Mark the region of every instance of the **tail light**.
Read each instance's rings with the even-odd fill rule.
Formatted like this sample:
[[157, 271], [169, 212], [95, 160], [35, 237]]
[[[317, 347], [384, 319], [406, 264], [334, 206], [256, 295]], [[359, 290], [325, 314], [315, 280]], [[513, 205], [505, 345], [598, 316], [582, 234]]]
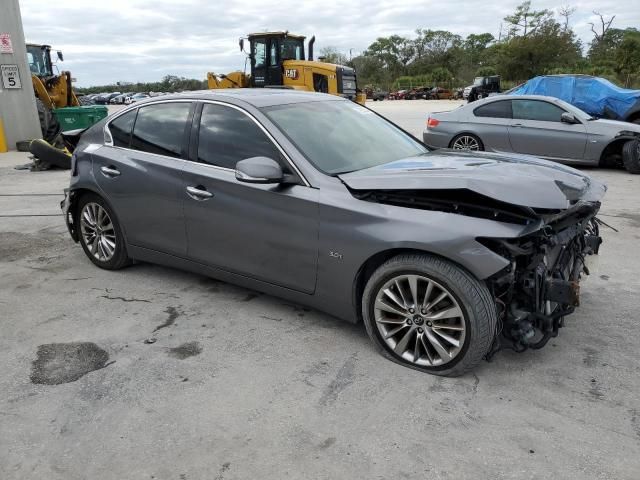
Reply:
[[435, 128], [440, 123], [439, 120], [435, 119], [436, 118], [429, 117], [427, 121], [427, 128]]

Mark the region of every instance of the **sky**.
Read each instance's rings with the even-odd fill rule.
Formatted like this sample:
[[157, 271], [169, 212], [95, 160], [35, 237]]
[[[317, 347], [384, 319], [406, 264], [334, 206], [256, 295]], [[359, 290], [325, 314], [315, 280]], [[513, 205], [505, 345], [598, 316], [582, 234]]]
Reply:
[[[352, 0], [342, 4], [325, 1], [280, 0], [273, 2], [246, 0], [241, 2], [212, 0], [41, 0], [19, 0], [27, 42], [48, 44], [64, 53], [65, 61], [57, 66], [61, 70], [70, 70], [80, 87], [111, 84], [116, 82], [157, 81], [167, 74], [204, 79], [207, 72], [225, 73], [244, 68], [245, 56], [239, 51], [238, 39], [249, 33], [270, 30], [288, 30], [308, 37], [316, 36], [315, 52], [330, 45], [347, 54], [351, 48], [354, 56], [362, 51], [378, 37], [396, 34], [413, 37], [416, 28], [452, 31], [460, 35], [489, 32], [497, 37], [504, 16], [512, 13], [521, 0], [502, 0], [498, 2], [483, 0]], [[607, 16], [616, 15], [613, 26], [617, 28], [640, 27], [640, 0], [635, 0], [532, 0], [533, 8], [556, 10], [561, 5], [575, 6], [576, 10], [571, 19], [571, 26], [585, 44], [593, 38], [589, 23], [597, 20], [594, 10]]]

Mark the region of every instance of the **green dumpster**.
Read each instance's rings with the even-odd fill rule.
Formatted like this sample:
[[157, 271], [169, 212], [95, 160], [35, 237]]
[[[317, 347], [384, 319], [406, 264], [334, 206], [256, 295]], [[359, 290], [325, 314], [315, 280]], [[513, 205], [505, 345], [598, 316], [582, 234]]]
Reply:
[[106, 106], [98, 105], [89, 105], [91, 106], [67, 107], [53, 110], [53, 112], [61, 126], [62, 131], [66, 131], [87, 128], [108, 116], [108, 110]]

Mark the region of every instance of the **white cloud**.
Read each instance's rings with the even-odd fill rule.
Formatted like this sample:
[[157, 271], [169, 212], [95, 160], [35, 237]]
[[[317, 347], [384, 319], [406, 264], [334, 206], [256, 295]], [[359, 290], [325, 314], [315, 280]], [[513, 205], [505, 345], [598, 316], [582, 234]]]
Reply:
[[[513, 11], [521, 0], [504, 0], [500, 3], [483, 0], [465, 0], [445, 3], [440, 0], [353, 0], [345, 4], [286, 0], [265, 3], [253, 0], [230, 2], [199, 0], [113, 0], [100, 2], [76, 0], [20, 0], [25, 34], [28, 41], [49, 44], [65, 53], [64, 69], [72, 71], [80, 86], [97, 85], [120, 81], [154, 81], [168, 74], [204, 79], [207, 71], [226, 72], [244, 67], [244, 55], [239, 52], [237, 42], [239, 37], [255, 31], [288, 29], [293, 32], [317, 37], [316, 52], [324, 46], [334, 46], [343, 51], [362, 51], [378, 37], [395, 34], [411, 36], [416, 28], [443, 29], [465, 36], [471, 33], [489, 32], [497, 36], [503, 17]], [[622, 2], [615, 0], [582, 0], [573, 2], [576, 11], [571, 20], [572, 27], [586, 45], [592, 38], [589, 22], [595, 21], [593, 10], [616, 17], [613, 26], [619, 28], [640, 27], [640, 1]], [[558, 2], [550, 0], [532, 0], [534, 8], [558, 9]]]

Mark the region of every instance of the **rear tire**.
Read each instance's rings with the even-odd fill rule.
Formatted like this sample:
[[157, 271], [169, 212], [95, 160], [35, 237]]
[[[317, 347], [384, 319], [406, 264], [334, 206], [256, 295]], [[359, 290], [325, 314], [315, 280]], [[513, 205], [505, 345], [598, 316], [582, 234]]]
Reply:
[[468, 133], [464, 133], [455, 136], [450, 143], [449, 148], [456, 150], [475, 151], [484, 151], [484, 147], [483, 143], [480, 138], [475, 135]]
[[131, 261], [127, 254], [125, 240], [117, 217], [106, 201], [98, 195], [92, 193], [83, 195], [79, 200], [75, 217], [81, 245], [86, 255], [96, 266], [108, 270], [117, 270], [129, 265]]
[[491, 348], [496, 332], [497, 316], [495, 303], [486, 285], [462, 268], [447, 260], [427, 254], [407, 254], [394, 257], [380, 266], [368, 280], [362, 298], [362, 313], [368, 335], [383, 355], [396, 363], [428, 373], [444, 376], [458, 376], [475, 368]]
[[640, 140], [630, 140], [623, 145], [622, 154], [623, 162], [625, 169], [629, 172], [633, 174], [640, 174]]

